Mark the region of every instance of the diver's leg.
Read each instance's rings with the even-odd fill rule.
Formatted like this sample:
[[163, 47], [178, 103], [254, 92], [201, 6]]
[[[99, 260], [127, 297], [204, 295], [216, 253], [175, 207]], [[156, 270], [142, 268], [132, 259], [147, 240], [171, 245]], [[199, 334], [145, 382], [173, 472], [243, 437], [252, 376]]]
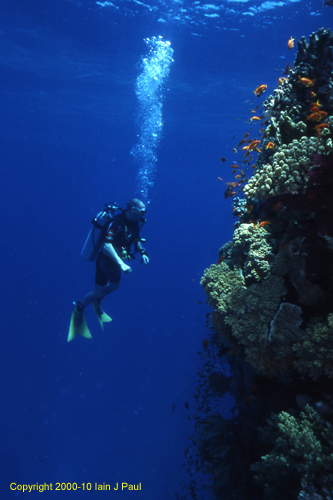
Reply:
[[98, 302], [100, 304], [101, 300], [109, 294], [119, 288], [119, 282], [115, 283], [110, 283], [104, 286], [103, 286], [96, 284], [95, 286], [95, 290], [87, 294], [82, 301], [79, 302], [82, 308], [83, 308], [87, 307], [90, 303], [94, 302]]

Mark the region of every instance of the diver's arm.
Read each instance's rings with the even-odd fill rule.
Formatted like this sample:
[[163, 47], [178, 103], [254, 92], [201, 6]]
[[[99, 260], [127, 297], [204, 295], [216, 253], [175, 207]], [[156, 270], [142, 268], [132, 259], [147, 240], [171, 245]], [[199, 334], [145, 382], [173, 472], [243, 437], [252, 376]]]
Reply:
[[138, 251], [140, 253], [142, 261], [141, 259], [141, 262], [145, 265], [147, 265], [149, 263], [149, 259], [148, 255], [146, 251], [143, 247], [140, 241], [137, 241], [135, 245], [136, 245], [136, 251]]
[[103, 254], [110, 258], [116, 263], [120, 266], [123, 272], [128, 273], [132, 271], [131, 267], [125, 264], [119, 256], [111, 243], [105, 243], [102, 247]]

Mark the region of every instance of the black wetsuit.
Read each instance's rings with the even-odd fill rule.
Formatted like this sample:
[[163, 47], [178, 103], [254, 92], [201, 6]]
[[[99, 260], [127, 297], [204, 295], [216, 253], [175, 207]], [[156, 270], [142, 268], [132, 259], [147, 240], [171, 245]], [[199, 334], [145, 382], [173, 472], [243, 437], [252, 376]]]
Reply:
[[[116, 215], [106, 231], [105, 243], [111, 243], [120, 258], [124, 250], [126, 250], [127, 254], [131, 254], [131, 248], [132, 244], [136, 253], [138, 250], [138, 243], [140, 240], [139, 234], [142, 226], [142, 221], [131, 221], [126, 217], [126, 211]], [[102, 286], [106, 286], [108, 282], [116, 283], [120, 281], [121, 275], [121, 270], [120, 265], [104, 254], [102, 249], [97, 256], [96, 265], [95, 284]]]

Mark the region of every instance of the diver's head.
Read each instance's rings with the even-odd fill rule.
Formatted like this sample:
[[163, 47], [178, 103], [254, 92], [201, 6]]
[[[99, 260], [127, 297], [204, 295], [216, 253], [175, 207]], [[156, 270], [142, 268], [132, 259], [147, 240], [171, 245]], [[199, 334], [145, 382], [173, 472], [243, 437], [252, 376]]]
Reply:
[[126, 214], [129, 220], [135, 221], [139, 221], [143, 217], [146, 212], [146, 208], [144, 203], [140, 200], [137, 198], [133, 198], [127, 202], [127, 205]]

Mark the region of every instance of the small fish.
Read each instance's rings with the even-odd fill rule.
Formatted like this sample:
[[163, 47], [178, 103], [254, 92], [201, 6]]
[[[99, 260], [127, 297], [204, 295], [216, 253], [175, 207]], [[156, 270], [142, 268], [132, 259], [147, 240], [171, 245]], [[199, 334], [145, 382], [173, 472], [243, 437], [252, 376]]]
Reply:
[[231, 181], [232, 182], [226, 182], [226, 185], [229, 187], [235, 188], [239, 186], [240, 185], [239, 182], [235, 182]]
[[269, 142], [266, 146], [266, 149], [274, 149], [275, 147], [274, 143], [273, 142]]
[[249, 145], [247, 149], [251, 151], [258, 150], [257, 146], [261, 143], [260, 142], [259, 140], [256, 140], [252, 141]]
[[309, 87], [314, 86], [314, 82], [317, 80], [313, 80], [303, 77], [302, 79], [299, 74], [298, 76], [299, 76], [298, 84], [299, 83], [308, 88]]
[[324, 123], [316, 125], [315, 128], [317, 133], [317, 137], [320, 138], [321, 132], [323, 129], [328, 127], [329, 125], [328, 121], [327, 123]]
[[269, 221], [262, 221], [261, 223], [260, 221], [259, 227], [264, 227], [271, 224], [271, 222]]
[[220, 161], [223, 163], [227, 161], [227, 159], [223, 157], [222, 157], [221, 156]]
[[256, 90], [254, 92], [257, 97], [258, 97], [267, 89], [267, 85], [263, 84], [256, 88]]
[[328, 127], [329, 125], [328, 121], [327, 123], [325, 123], [319, 124], [315, 126], [315, 129], [320, 130], [321, 130]]
[[291, 50], [294, 46], [294, 41], [295, 39], [291, 37], [290, 38], [288, 42], [288, 49]]
[[324, 111], [319, 111], [320, 115], [321, 115], [321, 119], [325, 119], [328, 115], [328, 113]]
[[225, 198], [226, 199], [233, 196], [233, 189], [232, 187], [228, 187], [225, 192], [224, 194]]
[[187, 402], [184, 403], [186, 409], [189, 409], [189, 403]]
[[253, 116], [250, 120], [251, 122], [254, 121], [260, 121], [261, 118], [257, 116]]
[[323, 118], [321, 118], [321, 113], [319, 112], [315, 112], [311, 113], [312, 114], [306, 116], [306, 119], [312, 121], [319, 121]]
[[311, 109], [314, 107], [317, 109], [320, 107], [322, 107], [322, 106], [319, 101], [319, 98], [318, 100], [310, 105]]
[[285, 72], [282, 74], [287, 75], [288, 75], [291, 69], [292, 69], [289, 64], [289, 62], [286, 67]]

